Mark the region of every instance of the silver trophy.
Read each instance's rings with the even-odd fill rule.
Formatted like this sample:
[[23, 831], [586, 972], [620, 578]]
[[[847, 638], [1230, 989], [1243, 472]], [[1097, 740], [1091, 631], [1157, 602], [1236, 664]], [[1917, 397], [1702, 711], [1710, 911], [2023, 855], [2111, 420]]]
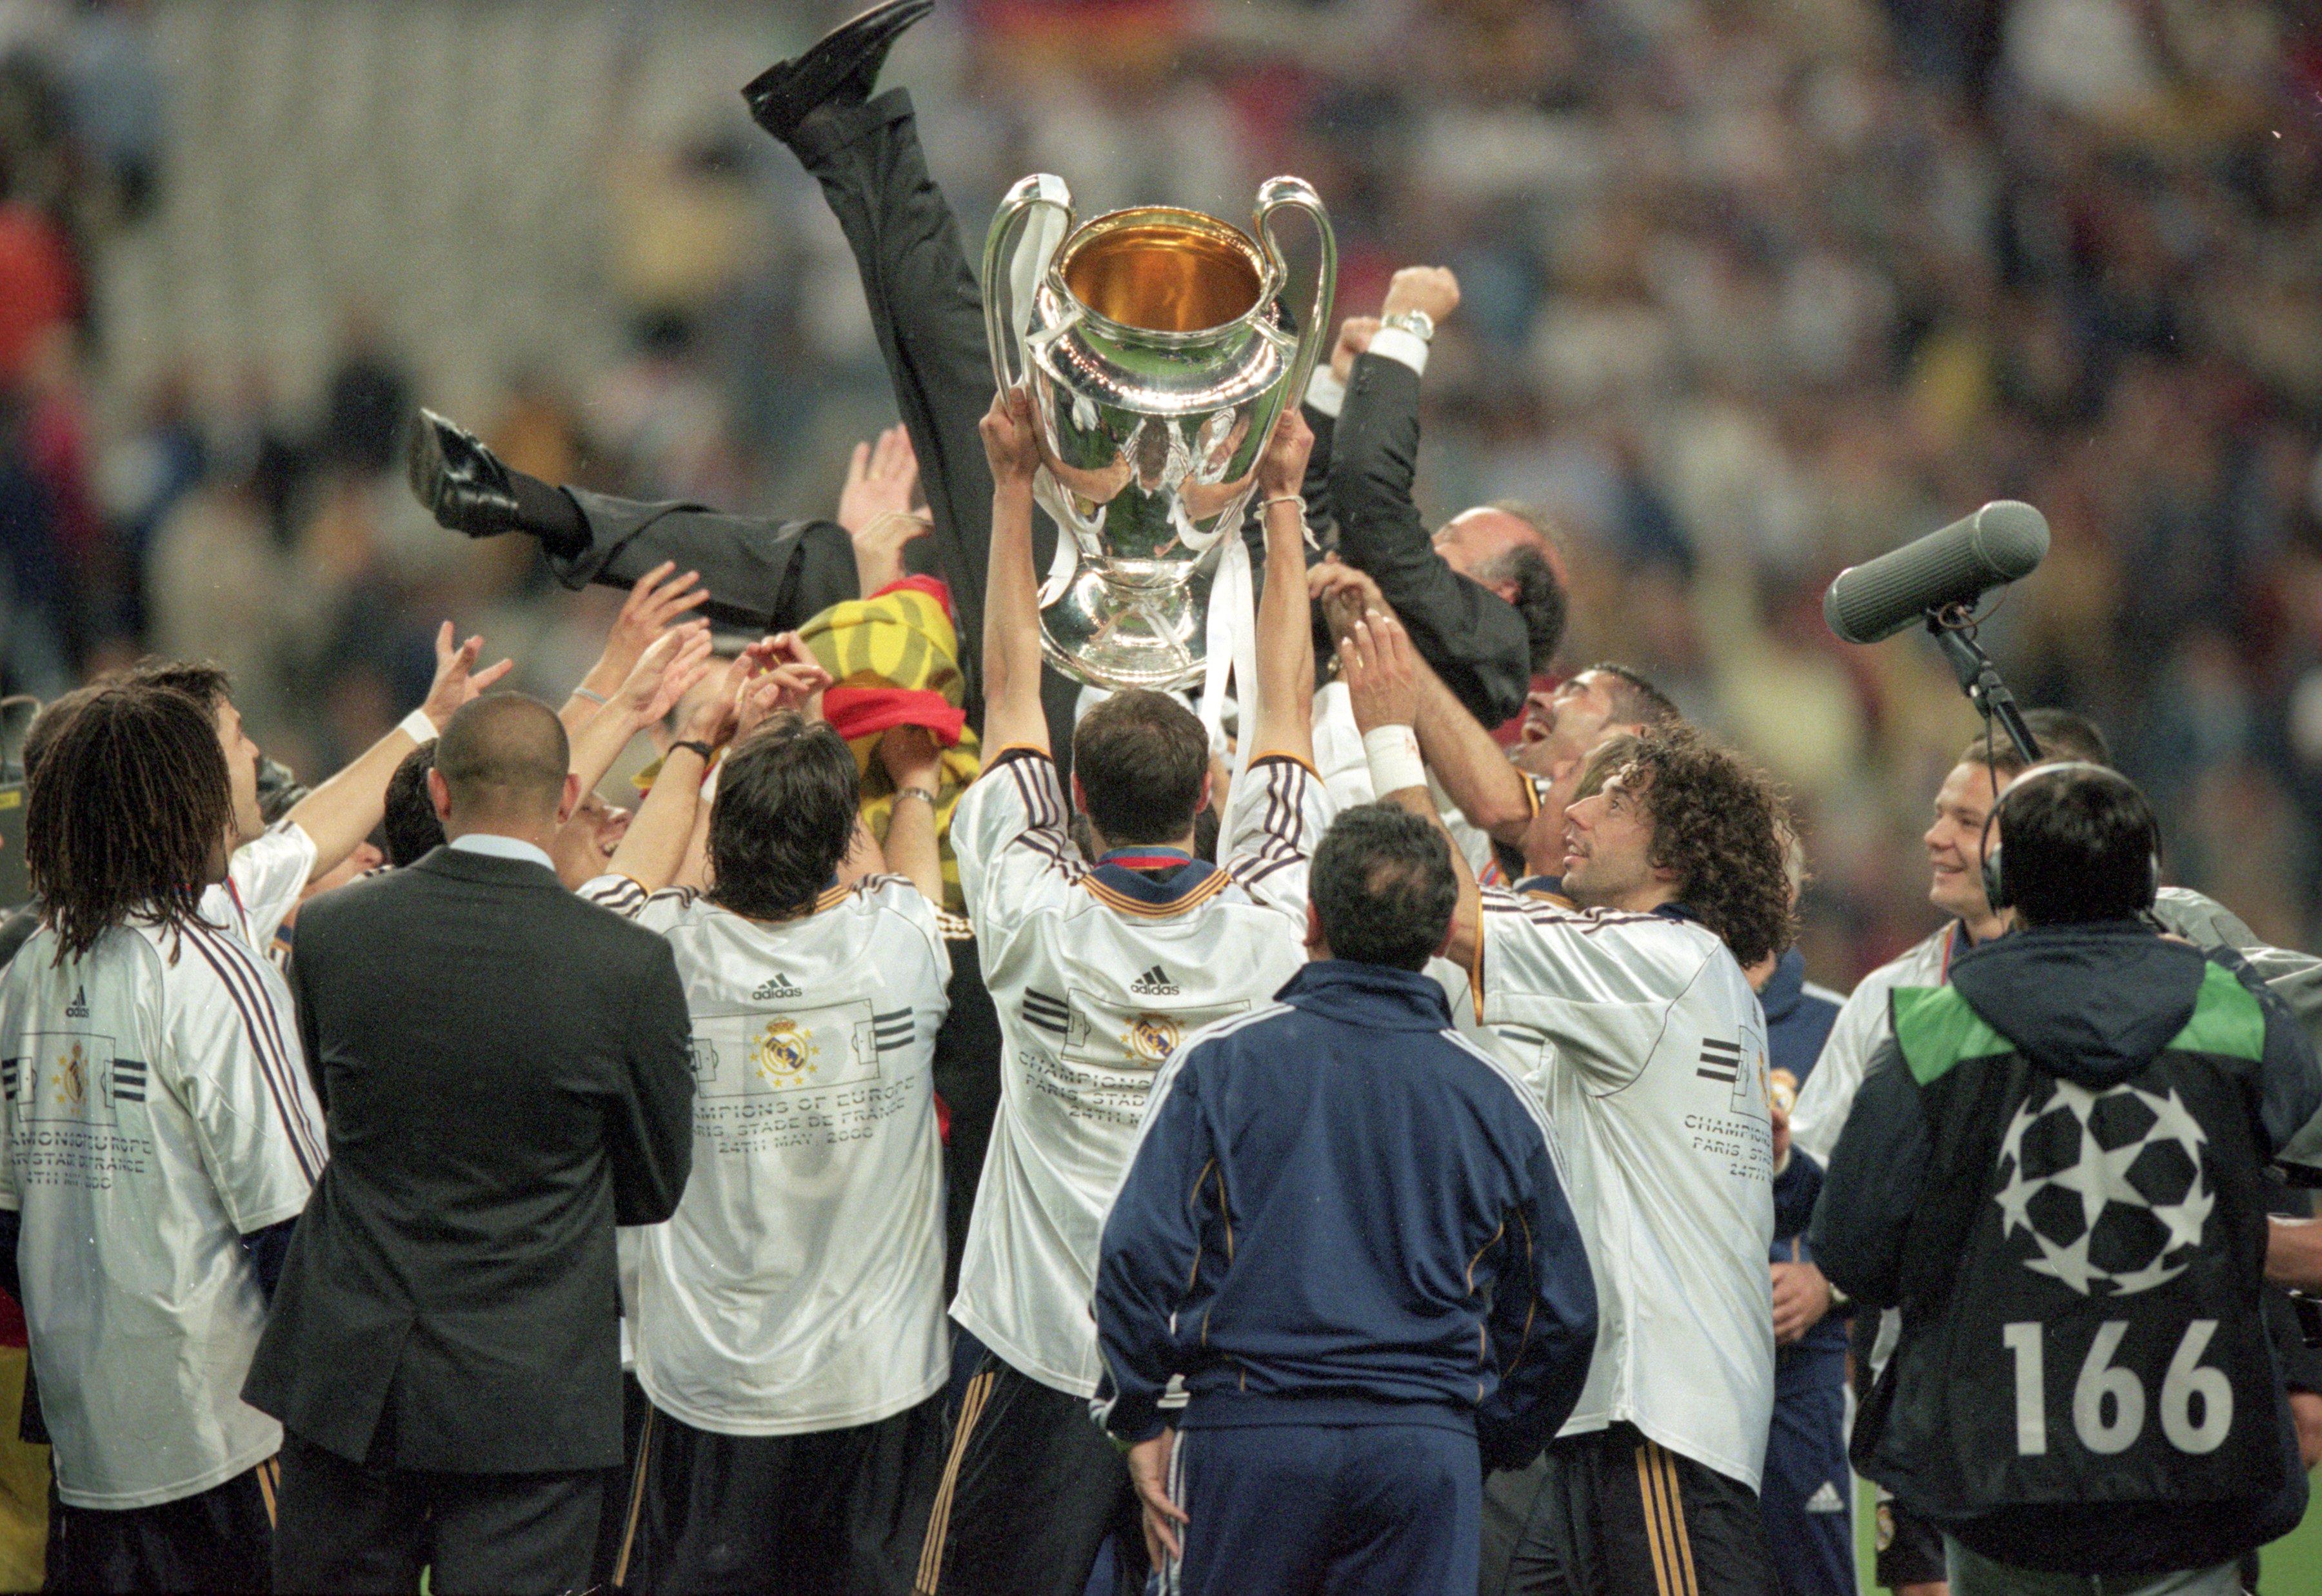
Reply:
[[[1068, 676], [1107, 689], [1187, 688], [1205, 675], [1210, 598], [1226, 546], [1236, 542], [1264, 448], [1283, 405], [1301, 397], [1323, 340], [1335, 286], [1336, 246], [1327, 214], [1313, 188], [1297, 178], [1275, 177], [1259, 188], [1252, 234], [1198, 212], [1162, 206], [1120, 210], [1076, 225], [1069, 192], [1055, 176], [1028, 176], [1010, 190], [992, 221], [983, 263], [987, 328], [996, 378], [1003, 389], [1029, 382], [1041, 459], [1034, 496], [1060, 529], [1058, 557], [1039, 596], [1044, 654]], [[1319, 271], [1308, 310], [1294, 334], [1277, 306], [1288, 276], [1273, 229], [1282, 211], [1304, 212], [1320, 235]], [[1038, 242], [1024, 239], [1029, 224], [1060, 215], [1063, 236], [1042, 269], [1016, 274], [1019, 258], [1038, 269]]]

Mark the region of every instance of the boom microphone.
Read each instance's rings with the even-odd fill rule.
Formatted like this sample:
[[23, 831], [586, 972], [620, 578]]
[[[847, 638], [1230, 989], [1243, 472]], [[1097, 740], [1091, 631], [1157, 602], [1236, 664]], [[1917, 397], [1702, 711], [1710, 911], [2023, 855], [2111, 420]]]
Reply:
[[1991, 588], [2018, 580], [2037, 567], [2050, 548], [2047, 521], [2037, 509], [2018, 500], [1989, 502], [1975, 514], [1860, 565], [1841, 571], [1826, 590], [1824, 607], [1828, 627], [1842, 640], [1860, 644], [1876, 643], [1923, 617], [1926, 612], [1972, 602]]

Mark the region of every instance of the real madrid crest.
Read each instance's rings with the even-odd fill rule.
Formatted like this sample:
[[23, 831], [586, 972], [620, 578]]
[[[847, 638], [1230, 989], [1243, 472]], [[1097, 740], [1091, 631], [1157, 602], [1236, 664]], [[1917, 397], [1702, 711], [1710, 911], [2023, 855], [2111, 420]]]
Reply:
[[63, 1101], [77, 1106], [84, 1102], [87, 1093], [87, 1071], [82, 1044], [74, 1041], [68, 1054], [59, 1059], [56, 1078], [59, 1096]]
[[816, 1071], [813, 1062], [818, 1052], [810, 1036], [791, 1019], [783, 1017], [772, 1020], [751, 1045], [754, 1064], [760, 1074], [771, 1084], [779, 1088], [797, 1085]]
[[1175, 1020], [1165, 1015], [1147, 1013], [1137, 1017], [1122, 1037], [1123, 1044], [1131, 1053], [1141, 1060], [1157, 1066], [1176, 1048], [1182, 1038], [1181, 1029]]

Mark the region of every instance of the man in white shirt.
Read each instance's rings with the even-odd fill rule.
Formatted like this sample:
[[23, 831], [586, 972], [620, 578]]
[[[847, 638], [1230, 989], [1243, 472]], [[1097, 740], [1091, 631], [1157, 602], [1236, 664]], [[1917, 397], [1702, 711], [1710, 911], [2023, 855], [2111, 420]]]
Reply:
[[955, 810], [951, 833], [986, 980], [1003, 1026], [1002, 1091], [951, 1313], [988, 1351], [967, 1382], [917, 1578], [919, 1591], [1079, 1596], [1104, 1535], [1118, 1528], [1122, 1591], [1140, 1590], [1147, 1560], [1127, 1466], [1088, 1417], [1099, 1366], [1089, 1306], [1102, 1218], [1126, 1170], [1154, 1073], [1185, 1035], [1214, 1020], [1257, 1008], [1302, 968], [1305, 861], [1329, 816], [1311, 762], [1312, 658], [1297, 489], [1311, 439], [1293, 413], [1275, 433], [1259, 466], [1268, 552], [1248, 765], [1220, 830], [1221, 869], [1192, 856], [1195, 814], [1208, 800], [1210, 750], [1196, 717], [1162, 693], [1120, 692], [1092, 709], [1075, 729], [1073, 787], [1101, 853], [1092, 865], [1076, 856], [1038, 695], [1039, 644], [1030, 541], [1030, 477], [1038, 459], [1028, 401], [1003, 394], [983, 424], [995, 485], [985, 634], [987, 767]]
[[[951, 970], [937, 914], [943, 885], [933, 811], [941, 751], [924, 730], [898, 726], [882, 739], [881, 758], [897, 790], [883, 853], [897, 873], [833, 885], [854, 835], [861, 786], [849, 747], [820, 719], [783, 712], [735, 742], [720, 767], [706, 833], [708, 889], [660, 889], [697, 817], [698, 772], [655, 783], [608, 874], [581, 890], [670, 941], [692, 1013], [695, 1085], [693, 1174], [672, 1218], [642, 1232], [634, 1320], [637, 1378], [651, 1403], [616, 1583], [654, 1590], [775, 1589], [811, 1596], [909, 1596], [945, 1452], [944, 1185], [931, 1067]], [[721, 741], [726, 722], [690, 729], [680, 748]]]
[[[1599, 793], [1568, 808], [1563, 886], [1577, 911], [1464, 882], [1449, 957], [1470, 964], [1483, 1022], [1504, 1060], [1533, 1086], [1556, 1128], [1596, 1276], [1601, 1327], [1587, 1385], [1558, 1440], [1504, 1569], [1486, 1568], [1486, 1589], [1629, 1594], [1685, 1590], [1762, 1596], [1775, 1582], [1756, 1496], [1773, 1401], [1774, 1354], [1767, 1253], [1773, 1231], [1771, 1130], [1764, 1017], [1742, 970], [1787, 944], [1791, 917], [1778, 798], [1763, 777], [1682, 727], [1655, 727]], [[1413, 732], [1424, 670], [1394, 617], [1379, 615], [1356, 625], [1341, 655], [1379, 788], [1412, 813], [1433, 816]]]
[[61, 1520], [52, 1530], [50, 1578], [68, 1589], [267, 1589], [277, 1424], [239, 1397], [291, 1227], [323, 1166], [325, 1143], [281, 978], [240, 933], [210, 917], [236, 832], [236, 796], [209, 704], [168, 688], [127, 683], [100, 689], [79, 706], [42, 756], [31, 792], [27, 855], [43, 901], [43, 923], [0, 980], [0, 1117], [8, 1156], [0, 1168], [0, 1278], [23, 1301], [53, 1454]]

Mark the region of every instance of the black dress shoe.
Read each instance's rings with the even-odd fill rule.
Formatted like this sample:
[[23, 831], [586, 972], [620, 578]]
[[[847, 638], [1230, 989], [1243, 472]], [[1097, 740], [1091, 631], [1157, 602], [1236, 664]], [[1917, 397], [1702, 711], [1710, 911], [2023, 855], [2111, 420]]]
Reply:
[[935, 0], [885, 0], [834, 28], [797, 58], [774, 64], [745, 87], [742, 92], [753, 120], [777, 140], [788, 141], [811, 113], [826, 105], [859, 105], [869, 97], [890, 49], [901, 33], [932, 11]]
[[442, 526], [479, 537], [523, 529], [516, 491], [507, 469], [478, 439], [437, 414], [422, 408], [415, 425], [408, 461], [408, 479], [415, 495]]

